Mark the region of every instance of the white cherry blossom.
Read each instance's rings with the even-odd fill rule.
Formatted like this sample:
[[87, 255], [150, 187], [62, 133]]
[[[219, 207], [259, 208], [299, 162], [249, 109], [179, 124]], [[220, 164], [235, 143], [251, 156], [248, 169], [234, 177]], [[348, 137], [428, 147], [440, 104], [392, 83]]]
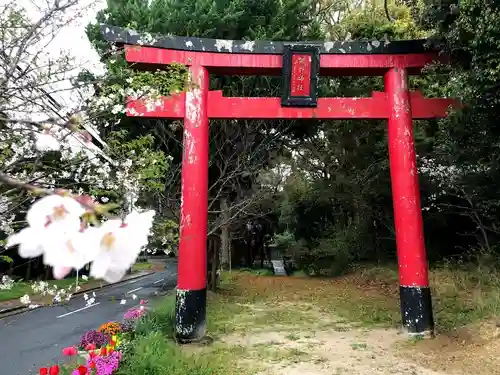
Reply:
[[32, 258], [37, 257], [43, 254], [44, 249], [40, 240], [44, 234], [41, 229], [37, 229], [30, 227], [22, 229], [19, 233], [15, 233], [8, 237], [6, 245], [7, 248], [17, 245], [19, 245], [18, 250], [19, 255], [23, 258]]
[[85, 208], [73, 198], [56, 195], [49, 195], [35, 202], [27, 212], [26, 219], [30, 227], [39, 228], [46, 228], [55, 224], [61, 223], [67, 228], [72, 228], [79, 231], [81, 221], [80, 220], [81, 215], [85, 212]]
[[82, 268], [93, 260], [97, 252], [99, 244], [99, 228], [90, 227], [83, 230], [77, 231], [69, 231], [61, 232], [54, 236], [48, 237], [44, 240], [44, 264], [52, 266], [55, 279], [63, 278], [73, 269], [78, 270]]
[[[81, 227], [81, 221], [80, 217], [86, 210], [75, 200], [69, 197], [64, 197], [57, 195], [52, 195], [43, 198], [34, 203], [27, 213], [26, 220], [29, 226], [14, 234], [8, 237], [7, 242], [7, 247], [11, 247], [15, 245], [19, 245], [18, 251], [20, 256], [24, 258], [33, 258], [44, 254], [44, 263], [54, 266], [61, 266], [72, 267], [76, 262], [69, 264], [62, 264], [62, 261], [54, 262], [60, 257], [64, 258], [64, 252], [58, 253], [63, 246], [74, 246], [73, 242], [79, 238], [78, 232]], [[57, 274], [63, 274], [59, 268]]]
[[58, 140], [47, 130], [46, 130], [41, 133], [37, 133], [36, 137], [35, 148], [39, 151], [43, 152], [52, 151], [58, 151], [61, 147], [61, 146]]
[[31, 303], [31, 301], [29, 295], [25, 294], [27, 295], [25, 295], [20, 298], [20, 302], [25, 305], [27, 305]]
[[147, 245], [155, 214], [153, 210], [142, 212], [132, 211], [124, 220], [114, 219], [108, 220], [97, 226], [83, 227], [81, 217], [86, 210], [78, 201], [70, 197], [54, 195], [42, 198], [29, 209], [26, 220], [30, 226], [10, 236], [7, 241], [7, 246], [19, 245], [19, 255], [25, 258], [31, 258], [43, 255], [43, 263], [53, 268], [53, 274], [56, 279], [61, 279], [68, 275], [73, 269], [78, 270], [91, 263], [90, 276], [112, 283], [119, 281], [135, 262], [143, 247]]
[[113, 283], [119, 281], [136, 260], [141, 250], [148, 242], [148, 237], [155, 211], [147, 211], [143, 213], [133, 212], [126, 217], [124, 221], [118, 220], [111, 220], [104, 222], [100, 228], [101, 233], [99, 250], [91, 267], [91, 276], [97, 278], [101, 278], [108, 282]]

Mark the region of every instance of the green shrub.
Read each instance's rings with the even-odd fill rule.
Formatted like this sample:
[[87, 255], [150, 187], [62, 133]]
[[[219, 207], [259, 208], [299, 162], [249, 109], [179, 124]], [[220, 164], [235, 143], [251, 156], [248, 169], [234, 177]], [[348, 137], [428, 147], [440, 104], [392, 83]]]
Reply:
[[178, 374], [203, 375], [216, 374], [216, 369], [204, 357], [196, 358], [183, 352], [181, 348], [173, 340], [175, 301], [175, 296], [173, 293], [155, 304], [151, 311], [139, 320], [135, 333], [134, 339], [127, 357], [117, 374], [118, 375], [174, 375]]
[[308, 246], [299, 240], [289, 250], [298, 268], [302, 269], [311, 275], [332, 276], [338, 276], [344, 274], [349, 271], [353, 263], [362, 259], [369, 248], [366, 238], [366, 232], [362, 226], [358, 226], [351, 223], [344, 227], [339, 225], [328, 230], [325, 235], [313, 241]]
[[169, 337], [172, 337], [174, 328], [175, 314], [175, 294], [171, 294], [157, 303], [142, 319], [140, 319], [136, 327], [135, 334], [137, 336], [144, 336], [148, 335], [152, 332], [160, 332]]
[[159, 331], [153, 331], [146, 335], [138, 337], [134, 342], [134, 348], [132, 353], [119, 370], [118, 375], [184, 375], [188, 374], [193, 375], [207, 375], [216, 373], [216, 369], [196, 358], [182, 353], [180, 348], [170, 339], [163, 333]]
[[283, 231], [285, 232], [274, 234], [272, 241], [277, 247], [289, 248], [295, 244], [295, 239], [294, 234], [287, 230]]

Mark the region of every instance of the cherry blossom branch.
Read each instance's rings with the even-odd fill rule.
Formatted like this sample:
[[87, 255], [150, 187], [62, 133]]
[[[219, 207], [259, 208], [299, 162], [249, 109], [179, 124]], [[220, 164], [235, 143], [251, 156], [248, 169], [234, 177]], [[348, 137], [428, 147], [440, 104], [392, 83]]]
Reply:
[[95, 203], [90, 196], [73, 196], [69, 194], [66, 190], [60, 189], [53, 190], [39, 187], [13, 178], [3, 173], [0, 173], [0, 183], [11, 186], [15, 188], [26, 190], [31, 192], [36, 195], [56, 195], [69, 196], [77, 201], [86, 209], [93, 212], [103, 215], [107, 217], [112, 217], [108, 213], [110, 210], [116, 207], [116, 205], [110, 204], [103, 205], [98, 203]]
[[41, 188], [34, 185], [17, 180], [3, 173], [0, 173], [0, 183], [11, 186], [17, 188], [26, 190], [31, 192], [37, 195], [51, 195], [56, 193], [49, 189]]

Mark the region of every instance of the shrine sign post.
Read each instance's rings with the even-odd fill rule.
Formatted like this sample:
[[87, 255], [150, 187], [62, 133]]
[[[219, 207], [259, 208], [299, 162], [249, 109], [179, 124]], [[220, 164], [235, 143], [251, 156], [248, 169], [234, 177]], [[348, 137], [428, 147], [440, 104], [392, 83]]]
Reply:
[[[209, 119], [297, 119], [310, 118], [326, 120], [341, 119], [388, 119], [388, 141], [399, 273], [402, 325], [409, 335], [432, 335], [434, 328], [424, 238], [412, 120], [445, 117], [449, 107], [456, 104], [452, 99], [424, 98], [420, 92], [411, 92], [408, 87], [408, 75], [421, 73], [422, 68], [438, 59], [438, 52], [424, 49], [424, 40], [393, 41], [293, 43], [258, 41], [241, 41], [165, 36], [158, 36], [148, 44], [141, 41], [151, 39], [135, 31], [104, 25], [101, 31], [108, 41], [124, 48], [126, 60], [138, 68], [157, 69], [174, 62], [188, 66], [190, 83], [187, 92], [163, 98], [162, 103], [151, 110], [140, 100], [127, 103], [130, 115], [154, 118], [183, 119], [182, 203], [180, 215], [180, 233], [175, 333], [179, 342], [191, 342], [204, 338], [206, 331], [206, 250], [208, 197]], [[209, 91], [209, 73], [225, 75], [282, 75], [282, 98], [248, 97], [224, 97], [221, 91]], [[317, 79], [319, 75], [330, 76], [384, 76], [385, 92], [373, 92], [371, 97], [355, 98], [317, 98]]]

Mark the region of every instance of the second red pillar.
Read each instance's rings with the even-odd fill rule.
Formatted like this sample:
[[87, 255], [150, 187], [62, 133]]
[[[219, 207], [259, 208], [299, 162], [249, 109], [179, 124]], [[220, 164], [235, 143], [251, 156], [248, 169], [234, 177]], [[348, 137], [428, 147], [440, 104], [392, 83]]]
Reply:
[[400, 68], [392, 68], [385, 74], [385, 90], [387, 95], [390, 114], [388, 121], [388, 141], [396, 239], [399, 273], [402, 322], [408, 333], [420, 335], [433, 334], [434, 326], [431, 297], [428, 278], [428, 268], [424, 240], [422, 213], [421, 207], [411, 108], [410, 93], [408, 87], [408, 78], [406, 69]]

